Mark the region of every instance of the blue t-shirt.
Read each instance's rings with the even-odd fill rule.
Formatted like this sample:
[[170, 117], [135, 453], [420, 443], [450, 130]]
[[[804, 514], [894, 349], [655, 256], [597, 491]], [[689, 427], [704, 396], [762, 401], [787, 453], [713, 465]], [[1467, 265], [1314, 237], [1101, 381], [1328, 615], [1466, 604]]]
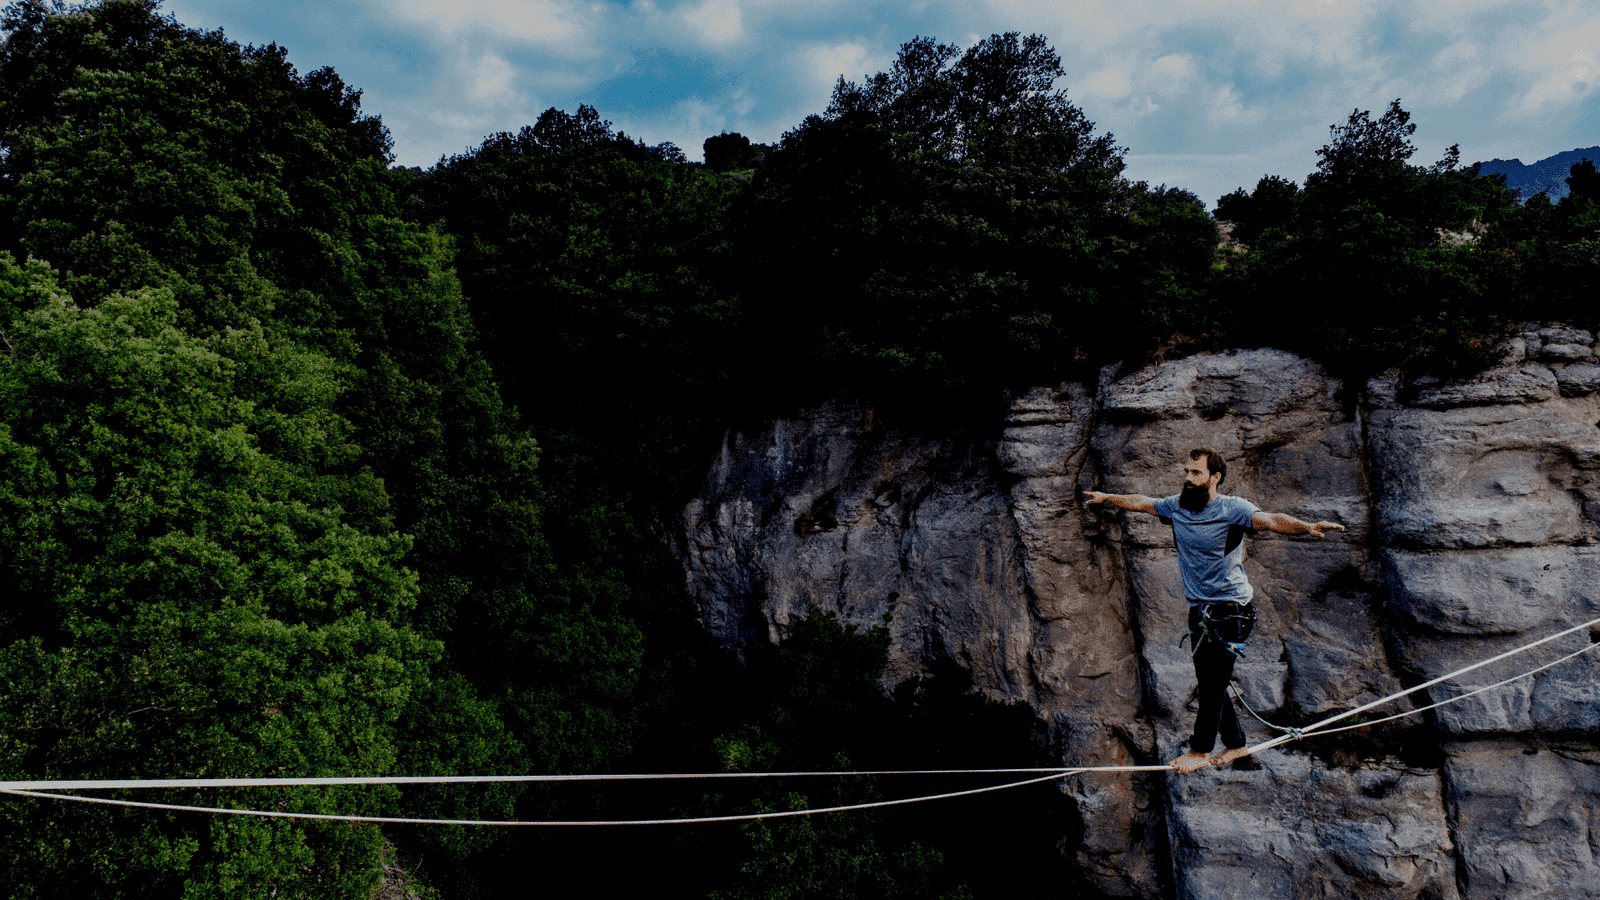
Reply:
[[1220, 494], [1200, 512], [1190, 512], [1179, 505], [1179, 494], [1154, 501], [1155, 512], [1172, 525], [1185, 594], [1191, 601], [1249, 603], [1254, 592], [1243, 571], [1243, 536], [1252, 531], [1251, 521], [1258, 508], [1247, 500]]

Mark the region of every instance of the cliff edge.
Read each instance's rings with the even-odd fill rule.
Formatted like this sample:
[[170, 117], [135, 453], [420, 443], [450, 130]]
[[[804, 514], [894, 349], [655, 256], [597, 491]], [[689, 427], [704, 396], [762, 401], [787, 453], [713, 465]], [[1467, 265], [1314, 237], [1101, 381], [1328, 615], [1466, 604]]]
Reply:
[[[1235, 674], [1246, 702], [1271, 722], [1298, 724], [1351, 708], [1600, 615], [1600, 373], [1593, 334], [1554, 325], [1527, 329], [1502, 365], [1465, 383], [1406, 381], [1392, 374], [1358, 385], [1341, 383], [1310, 361], [1271, 348], [1192, 356], [1133, 371], [1103, 370], [1098, 383], [1038, 387], [1015, 397], [988, 441], [935, 440], [876, 423], [870, 408], [836, 405], [727, 435], [700, 496], [685, 507], [675, 545], [706, 628], [730, 648], [777, 639], [814, 603], [861, 627], [888, 621], [892, 641], [884, 688], [954, 661], [989, 698], [1028, 704], [1063, 764], [1159, 764], [1179, 752], [1193, 718], [1194, 676], [1181, 638], [1186, 614], [1169, 529], [1155, 518], [1083, 508], [1079, 490], [1175, 494], [1189, 448], [1209, 445], [1230, 461], [1224, 491], [1308, 520], [1338, 520], [1349, 530], [1323, 539], [1256, 534], [1246, 560], [1261, 619]], [[1315, 753], [1290, 742], [1240, 766], [1177, 774], [1080, 775], [1062, 780], [1086, 829], [1074, 853], [1091, 880], [1110, 896], [1448, 898], [1600, 898], [1600, 653], [1586, 653], [1522, 681], [1375, 729], [1361, 751]], [[1387, 706], [1378, 716], [1419, 708], [1572, 653], [1600, 636], [1577, 634]], [[1252, 744], [1273, 734], [1242, 712]]]

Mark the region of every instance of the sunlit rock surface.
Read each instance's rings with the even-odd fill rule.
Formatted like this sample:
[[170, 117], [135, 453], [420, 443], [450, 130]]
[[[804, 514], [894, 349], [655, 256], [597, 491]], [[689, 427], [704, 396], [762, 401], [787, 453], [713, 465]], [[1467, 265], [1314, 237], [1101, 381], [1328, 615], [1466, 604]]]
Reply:
[[[1103, 370], [1098, 384], [1044, 385], [1012, 398], [1008, 415], [975, 439], [930, 439], [875, 420], [872, 409], [839, 405], [727, 435], [700, 496], [685, 508], [675, 543], [706, 628], [731, 648], [780, 639], [813, 603], [861, 627], [887, 623], [892, 641], [884, 688], [953, 662], [991, 699], [1028, 704], [1063, 762], [1088, 765], [1159, 764], [1180, 752], [1193, 718], [1194, 674], [1182, 636], [1186, 614], [1169, 527], [1149, 516], [1083, 508], [1080, 490], [1175, 494], [1189, 448], [1211, 446], [1230, 460], [1223, 489], [1268, 510], [1347, 526], [1324, 539], [1262, 534], [1249, 539], [1247, 563], [1260, 619], [1235, 676], [1247, 704], [1269, 721], [1304, 723], [1366, 703], [1600, 616], [1600, 376], [1589, 332], [1534, 325], [1515, 341], [1505, 364], [1464, 384], [1382, 377], [1351, 387], [1309, 361], [1272, 349], [1194, 356], [1131, 371]], [[1171, 774], [1077, 776], [1063, 781], [1086, 826], [1072, 852], [1094, 883], [1111, 896], [1476, 898], [1600, 896], [1600, 650], [1564, 660], [1600, 636], [1582, 631], [1390, 703], [1367, 718], [1416, 710], [1548, 663], [1535, 676], [1399, 720], [1386, 739], [1434, 748], [1433, 763], [1400, 760], [1382, 749], [1323, 760], [1289, 743], [1263, 753], [1258, 767]], [[1273, 735], [1241, 709], [1252, 744]]]
[[1586, 745], [1546, 746], [1503, 740], [1448, 745], [1445, 775], [1456, 820], [1455, 839], [1461, 850], [1462, 864], [1458, 873], [1464, 896], [1521, 900], [1559, 900], [1563, 898], [1600, 896], [1600, 755], [1591, 739]]
[[1197, 900], [1244, 900], [1248, 898], [1438, 898], [1458, 898], [1453, 848], [1439, 772], [1415, 770], [1400, 763], [1354, 768], [1330, 767], [1306, 755], [1268, 752], [1255, 770], [1224, 769], [1202, 778], [1174, 777], [1166, 780], [1177, 896]]

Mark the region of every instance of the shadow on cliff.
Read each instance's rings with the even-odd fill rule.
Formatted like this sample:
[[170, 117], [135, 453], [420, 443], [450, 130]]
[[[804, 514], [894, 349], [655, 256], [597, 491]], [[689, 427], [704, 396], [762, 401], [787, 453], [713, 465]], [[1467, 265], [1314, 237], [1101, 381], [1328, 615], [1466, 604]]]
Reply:
[[[1005, 791], [941, 801], [920, 811], [910, 806], [900, 813], [901, 828], [945, 849], [949, 863], [980, 897], [1050, 897], [1101, 898], [1072, 859], [1085, 829], [1075, 802], [1054, 781]], [[896, 686], [889, 701], [891, 717], [883, 748], [906, 767], [926, 769], [1028, 768], [1059, 765], [1059, 756], [1050, 754], [1045, 727], [1025, 703], [1000, 703], [974, 692], [970, 672], [948, 659], [930, 662], [928, 675], [909, 679]], [[943, 776], [897, 786], [900, 791], [933, 793], [967, 789], [1029, 777], [1027, 775]]]
[[[780, 644], [757, 643], [747, 649], [744, 665], [725, 652], [716, 666], [699, 661], [700, 671], [660, 716], [678, 721], [655, 732], [664, 742], [634, 771], [759, 772], [1024, 768], [1052, 765], [1042, 725], [1024, 704], [1000, 704], [973, 692], [972, 678], [953, 661], [934, 661], [926, 675], [903, 681], [886, 694], [879, 681], [887, 660], [887, 631], [846, 627], [834, 613], [813, 609]], [[1072, 859], [1084, 828], [1072, 799], [1050, 783], [990, 793], [866, 810], [738, 823], [623, 828], [607, 832], [606, 847], [627, 849], [630, 865], [608, 868], [602, 880], [610, 887], [643, 890], [668, 882], [685, 895], [735, 899], [786, 896], [945, 898], [1098, 898]], [[608, 817], [721, 815], [850, 805], [962, 791], [1024, 779], [1021, 774], [952, 774], [737, 779], [711, 782], [651, 782], [597, 791], [593, 805]], [[593, 857], [592, 840], [551, 834], [566, 854], [544, 839], [539, 856]]]
[[[887, 661], [888, 637], [885, 628], [853, 629], [814, 607], [782, 644], [752, 647], [744, 674], [746, 722], [733, 734], [716, 739], [723, 765], [791, 770], [855, 769], [876, 771], [1023, 768], [1051, 765], [1044, 729], [1025, 703], [1000, 704], [974, 692], [971, 675], [951, 660], [930, 661], [928, 674], [900, 682], [886, 697], [878, 681]], [[1030, 898], [1097, 897], [1071, 859], [1084, 829], [1073, 800], [1048, 783], [990, 793], [806, 819], [790, 819], [743, 829], [748, 845], [732, 897], [767, 896], [762, 887], [775, 877], [835, 880], [840, 856], [877, 857], [896, 881], [879, 895]], [[765, 783], [746, 802], [769, 808], [860, 803], [968, 790], [1022, 779], [1016, 774], [889, 775], [829, 782]], [[775, 845], [804, 850], [812, 859], [808, 873], [775, 867], [761, 857]], [[724, 809], [733, 798], [732, 790], [718, 799]]]

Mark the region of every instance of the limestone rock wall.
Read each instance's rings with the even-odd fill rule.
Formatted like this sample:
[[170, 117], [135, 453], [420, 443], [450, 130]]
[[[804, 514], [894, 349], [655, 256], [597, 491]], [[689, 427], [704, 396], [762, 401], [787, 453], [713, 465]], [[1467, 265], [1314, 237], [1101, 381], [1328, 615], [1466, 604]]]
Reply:
[[[1309, 361], [1272, 349], [1194, 356], [1133, 371], [1105, 370], [1096, 387], [1068, 382], [1018, 395], [988, 441], [939, 442], [875, 423], [871, 410], [839, 405], [727, 436], [700, 496], [684, 509], [676, 545], [706, 627], [729, 647], [778, 639], [814, 603], [862, 626], [888, 621], [893, 643], [884, 688], [952, 660], [992, 699], [1028, 703], [1066, 763], [1157, 764], [1180, 752], [1193, 716], [1194, 677], [1182, 636], [1185, 614], [1170, 530], [1154, 517], [1084, 509], [1079, 490], [1174, 494], [1189, 447], [1212, 446], [1230, 461], [1223, 490], [1304, 519], [1341, 521], [1348, 529], [1324, 539], [1261, 534], [1249, 539], [1247, 568], [1261, 619], [1235, 674], [1247, 703], [1270, 720], [1306, 721], [1353, 707], [1600, 615], [1600, 380], [1593, 334], [1550, 326], [1527, 330], [1503, 365], [1465, 384], [1378, 378], [1364, 385], [1343, 385]], [[1401, 720], [1437, 752], [1429, 759], [1320, 760], [1286, 743], [1252, 767], [1174, 775], [1079, 776], [1063, 781], [1085, 823], [1077, 861], [1109, 896], [1178, 897], [1600, 898], [1600, 651], [1584, 653], [1525, 680]], [[1578, 651], [1600, 635], [1578, 634], [1391, 704], [1383, 715], [1416, 709]], [[1271, 733], [1247, 718], [1253, 743]]]

